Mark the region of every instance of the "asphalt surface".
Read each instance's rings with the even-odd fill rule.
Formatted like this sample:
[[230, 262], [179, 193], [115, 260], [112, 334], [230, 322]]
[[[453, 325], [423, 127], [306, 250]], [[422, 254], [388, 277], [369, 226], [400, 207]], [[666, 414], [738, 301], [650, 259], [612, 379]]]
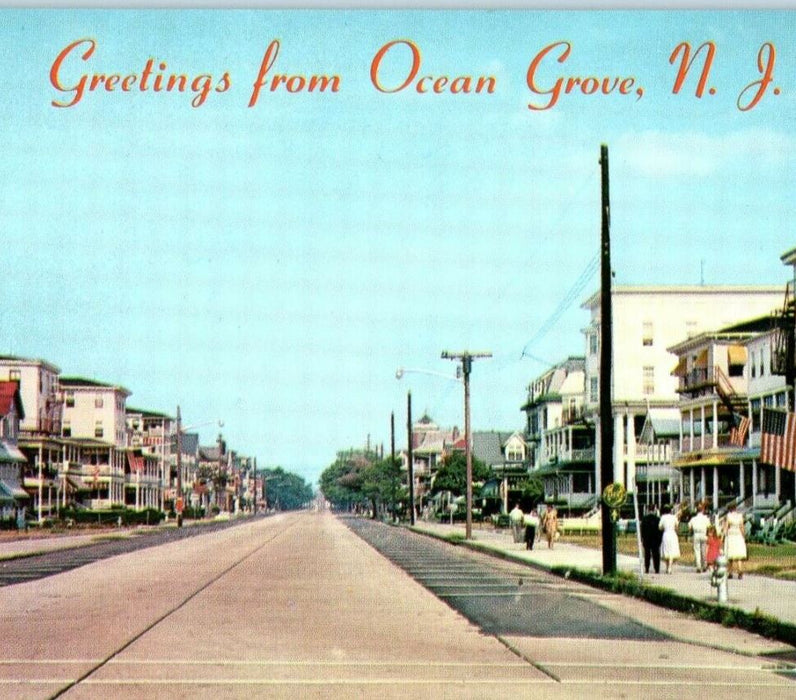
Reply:
[[507, 563], [435, 540], [406, 530], [359, 518], [348, 518], [343, 521], [361, 537], [429, 590], [488, 634], [499, 635], [522, 634], [541, 637], [565, 637], [598, 639], [661, 640], [666, 636], [623, 615], [610, 610], [586, 596], [588, 589], [551, 574]]
[[[82, 544], [78, 547], [67, 547], [38, 553], [34, 552], [26, 556], [0, 560], [0, 587], [28, 581], [32, 581], [60, 573], [111, 557], [219, 531], [233, 527], [247, 521], [241, 520], [229, 520], [208, 523], [197, 526], [177, 528], [176, 527], [142, 531], [122, 531], [99, 536], [100, 541]], [[69, 541], [65, 538], [64, 545]]]

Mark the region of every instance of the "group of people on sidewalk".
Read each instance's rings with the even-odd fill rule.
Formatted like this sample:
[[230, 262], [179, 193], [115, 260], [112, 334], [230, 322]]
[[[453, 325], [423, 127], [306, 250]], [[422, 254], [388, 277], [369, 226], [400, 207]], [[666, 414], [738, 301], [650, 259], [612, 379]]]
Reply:
[[532, 550], [535, 542], [543, 536], [547, 540], [548, 548], [552, 549], [555, 541], [559, 537], [558, 524], [558, 511], [553, 507], [546, 508], [540, 518], [536, 509], [532, 509], [530, 513], [525, 514], [517, 503], [510, 512], [509, 516], [514, 542], [519, 543], [524, 542], [527, 550]]
[[[715, 567], [718, 557], [723, 552], [728, 562], [729, 579], [733, 577], [733, 571], [737, 572], [739, 578], [743, 578], [743, 569], [742, 562], [748, 557], [745, 539], [743, 515], [736, 511], [734, 503], [730, 505], [722, 526], [718, 521], [713, 521], [706, 513], [706, 505], [699, 503], [696, 514], [688, 520], [688, 532], [692, 539], [696, 572], [700, 573]], [[641, 522], [641, 536], [644, 553], [644, 562], [645, 572], [649, 573], [651, 563], [655, 574], [660, 573], [661, 558], [666, 563], [666, 574], [671, 573], [674, 561], [681, 557], [678, 532], [679, 520], [669, 505], [664, 505], [660, 517], [653, 506], [647, 506]]]

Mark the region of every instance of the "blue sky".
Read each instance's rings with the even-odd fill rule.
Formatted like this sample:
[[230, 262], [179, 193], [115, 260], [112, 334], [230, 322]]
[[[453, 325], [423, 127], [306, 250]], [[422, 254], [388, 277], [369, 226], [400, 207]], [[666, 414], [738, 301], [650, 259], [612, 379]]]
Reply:
[[[792, 13], [741, 12], [165, 11], [2, 11], [1, 119], [4, 126], [0, 181], [4, 274], [0, 352], [50, 359], [64, 372], [125, 385], [133, 406], [171, 412], [179, 403], [187, 424], [222, 418], [229, 445], [314, 480], [341, 449], [371, 441], [389, 448], [390, 412], [395, 411], [399, 447], [404, 444], [406, 390], [412, 389], [415, 415], [427, 411], [442, 425], [463, 424], [461, 386], [438, 376], [411, 372], [397, 382], [398, 366], [452, 374], [454, 363], [440, 359], [442, 350], [490, 350], [495, 357], [475, 363], [472, 380], [474, 429], [520, 429], [526, 385], [551, 363], [583, 351], [581, 301], [598, 288], [595, 274], [546, 334], [538, 334], [599, 252], [600, 143], [610, 146], [613, 262], [618, 284], [782, 284], [789, 277], [778, 256], [793, 247], [796, 99], [796, 35]], [[50, 104], [72, 98], [50, 84], [50, 68], [62, 49], [84, 37], [95, 41], [94, 54], [84, 62], [76, 51], [65, 59], [58, 78], [68, 88], [85, 73], [141, 74], [148, 59], [168, 64], [164, 73], [229, 77], [230, 87], [193, 108], [193, 93], [89, 90], [70, 108]], [[380, 93], [370, 81], [371, 63], [381, 47], [397, 38], [415, 43], [422, 61], [419, 76], [495, 76], [493, 95]], [[532, 94], [525, 80], [529, 65], [543, 48], [565, 40], [572, 47], [568, 59], [558, 64], [559, 48], [540, 63], [536, 85], [547, 90], [560, 77], [634, 78], [630, 95], [561, 95], [554, 108], [533, 111], [550, 97]], [[281, 45], [271, 73], [341, 76], [336, 94], [261, 91], [255, 107], [247, 107], [265, 50], [275, 38]], [[683, 41], [716, 45], [709, 84], [717, 93], [696, 99], [697, 67], [676, 96], [670, 54]], [[736, 102], [744, 87], [759, 79], [758, 52], [766, 41], [776, 48], [774, 79], [755, 109], [740, 111]], [[410, 51], [404, 43], [387, 52], [380, 78], [395, 86], [409, 69]]]

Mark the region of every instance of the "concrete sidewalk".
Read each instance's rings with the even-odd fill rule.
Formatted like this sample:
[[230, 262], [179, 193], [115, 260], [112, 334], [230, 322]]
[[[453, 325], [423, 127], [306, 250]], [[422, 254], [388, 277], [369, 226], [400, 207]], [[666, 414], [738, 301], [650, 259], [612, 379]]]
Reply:
[[[555, 567], [569, 567], [585, 570], [602, 571], [602, 550], [567, 544], [565, 537], [556, 542], [553, 549], [548, 549], [546, 542], [537, 542], [533, 550], [526, 550], [524, 543], [513, 543], [511, 530], [496, 530], [490, 527], [478, 528], [474, 527], [472, 531], [473, 536], [470, 546], [479, 550], [548, 569]], [[742, 580], [735, 578], [728, 581], [728, 606], [752, 613], [758, 611], [788, 623], [796, 625], [796, 582], [781, 580], [753, 574], [745, 574]], [[710, 586], [710, 573], [697, 573], [693, 567], [675, 564], [672, 574], [644, 574], [643, 579], [652, 585], [671, 590], [681, 595], [700, 601], [717, 602], [716, 589]], [[441, 537], [446, 537], [456, 533], [464, 537], [465, 529], [464, 524], [457, 523], [453, 525], [417, 520], [415, 530]], [[624, 571], [642, 572], [638, 557], [617, 554], [617, 569]]]

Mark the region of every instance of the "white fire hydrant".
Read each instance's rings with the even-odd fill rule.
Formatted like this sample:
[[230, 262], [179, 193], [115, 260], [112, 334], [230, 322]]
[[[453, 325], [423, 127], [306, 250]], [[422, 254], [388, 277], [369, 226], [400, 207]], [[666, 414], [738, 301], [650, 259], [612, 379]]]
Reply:
[[723, 553], [716, 558], [716, 565], [711, 575], [711, 585], [717, 589], [717, 597], [718, 603], [726, 603], [728, 600], [727, 579], [728, 581], [727, 564], [727, 560]]

